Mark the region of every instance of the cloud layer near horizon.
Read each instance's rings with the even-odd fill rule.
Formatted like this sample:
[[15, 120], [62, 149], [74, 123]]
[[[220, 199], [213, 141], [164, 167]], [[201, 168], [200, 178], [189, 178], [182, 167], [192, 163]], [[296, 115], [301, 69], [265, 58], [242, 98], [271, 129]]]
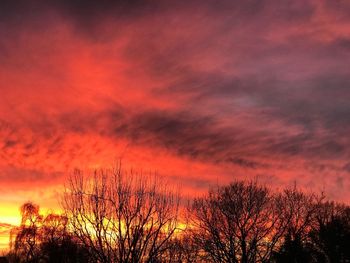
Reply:
[[350, 202], [350, 136], [350, 66], [350, 4], [346, 1], [259, 1], [194, 1], [183, 3], [173, 3], [165, 1], [73, 1], [5, 1], [0, 4], [0, 188], [4, 193], [0, 202], [18, 205], [27, 199], [44, 199], [48, 207], [55, 202], [56, 193], [51, 191], [64, 182], [66, 175], [75, 168], [90, 169], [111, 165], [117, 158], [122, 158], [126, 167], [154, 171], [184, 186], [186, 193], [193, 194], [205, 191], [208, 185], [216, 182], [225, 183], [237, 178], [256, 178], [275, 187], [283, 187], [296, 181], [301, 186], [317, 191], [323, 189], [332, 198]]

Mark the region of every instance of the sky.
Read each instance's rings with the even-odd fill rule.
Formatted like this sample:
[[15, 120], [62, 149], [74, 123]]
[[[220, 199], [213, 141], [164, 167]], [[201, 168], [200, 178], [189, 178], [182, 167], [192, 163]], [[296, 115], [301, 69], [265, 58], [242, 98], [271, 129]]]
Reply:
[[90, 0], [0, 1], [0, 247], [5, 245], [9, 226], [19, 222], [19, 205], [29, 200], [37, 203], [44, 209], [57, 209], [60, 192], [68, 176], [77, 168], [87, 172], [112, 166], [120, 160], [124, 168], [146, 173], [156, 173], [172, 185], [180, 185], [184, 196], [195, 196], [205, 193], [210, 185], [227, 183], [237, 179], [253, 179], [277, 189], [296, 184], [302, 188], [317, 192], [324, 191], [329, 198], [350, 203], [350, 2], [346, 0], [244, 0], [209, 0], [175, 1], [152, 0], [94, 1]]

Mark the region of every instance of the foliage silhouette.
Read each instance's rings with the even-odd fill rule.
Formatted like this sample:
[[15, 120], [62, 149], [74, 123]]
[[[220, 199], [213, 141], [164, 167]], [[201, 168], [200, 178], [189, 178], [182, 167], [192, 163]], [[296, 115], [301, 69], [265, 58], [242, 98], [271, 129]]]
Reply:
[[[22, 218], [20, 226], [13, 229], [10, 242], [10, 252], [8, 255], [9, 262], [29, 262], [33, 263], [42, 262], [60, 262], [64, 263], [77, 262], [88, 262], [87, 253], [86, 249], [80, 245], [67, 229], [67, 219], [65, 216], [54, 214], [49, 214], [45, 217], [40, 214], [39, 206], [29, 202], [27, 202], [20, 207]], [[15, 237], [13, 241], [13, 236]]]

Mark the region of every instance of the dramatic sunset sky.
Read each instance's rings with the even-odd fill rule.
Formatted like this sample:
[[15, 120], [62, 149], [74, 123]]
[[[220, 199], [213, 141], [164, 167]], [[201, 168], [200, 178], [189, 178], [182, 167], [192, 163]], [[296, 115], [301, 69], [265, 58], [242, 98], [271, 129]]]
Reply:
[[302, 188], [324, 192], [333, 199], [350, 203], [350, 0], [251, 0], [191, 1], [137, 0], [111, 1], [66, 0], [8, 1], [0, 1], [0, 236], [5, 237], [9, 226], [19, 222], [18, 206], [30, 199], [45, 209], [57, 209], [60, 190], [68, 175], [76, 168], [88, 171], [101, 167], [110, 167], [117, 160], [121, 159], [124, 167], [147, 172], [156, 172], [173, 184], [180, 184], [184, 194], [190, 196], [202, 194], [210, 184], [226, 183], [235, 179], [254, 178], [276, 189], [296, 183]]

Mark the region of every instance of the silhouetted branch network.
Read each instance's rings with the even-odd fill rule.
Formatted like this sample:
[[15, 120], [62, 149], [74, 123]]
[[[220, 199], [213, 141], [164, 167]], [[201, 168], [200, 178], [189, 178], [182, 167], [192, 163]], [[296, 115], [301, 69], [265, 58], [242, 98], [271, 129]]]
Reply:
[[147, 176], [123, 172], [119, 166], [113, 169], [96, 171], [92, 177], [84, 176], [81, 171], [76, 171], [70, 178], [62, 195], [63, 214], [40, 215], [39, 206], [29, 202], [21, 207], [22, 220], [20, 226], [13, 229], [11, 233], [10, 251], [7, 257], [10, 262], [137, 262], [227, 262], [231, 263], [276, 262], [350, 262], [350, 206], [326, 200], [325, 196], [301, 191], [296, 186], [277, 192], [254, 181], [235, 181], [228, 185], [210, 188], [207, 195], [192, 200], [185, 208], [180, 203], [180, 195], [156, 176]]

